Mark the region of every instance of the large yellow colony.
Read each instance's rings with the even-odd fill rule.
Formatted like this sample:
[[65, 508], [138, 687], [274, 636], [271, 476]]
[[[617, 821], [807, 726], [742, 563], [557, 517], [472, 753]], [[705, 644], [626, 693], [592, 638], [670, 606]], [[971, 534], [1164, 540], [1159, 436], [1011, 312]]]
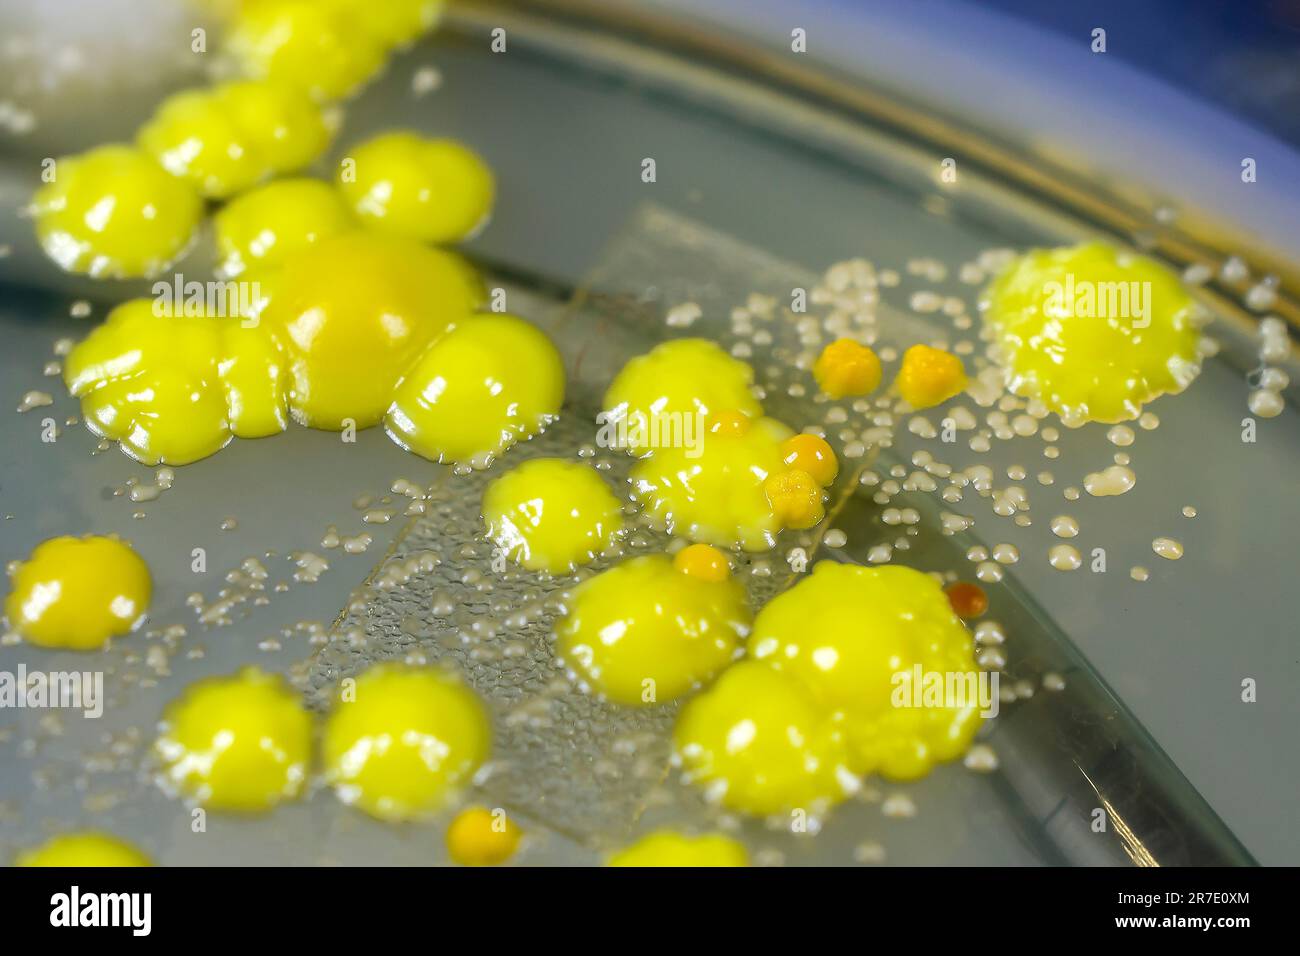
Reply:
[[1090, 421], [1116, 422], [1137, 418], [1145, 404], [1164, 394], [1181, 392], [1199, 374], [1199, 337], [1194, 302], [1175, 274], [1152, 260], [1096, 242], [1071, 247], [1031, 251], [1011, 264], [986, 290], [983, 317], [1006, 371], [1008, 385], [1016, 394], [1039, 400], [1071, 427]]
[[[956, 758], [969, 746], [988, 701], [981, 699], [971, 636], [960, 623], [939, 585], [931, 577], [904, 567], [875, 568], [820, 562], [811, 575], [771, 601], [755, 619], [744, 659], [683, 708], [674, 733], [684, 775], [725, 806], [759, 816], [798, 809], [819, 813], [855, 791], [860, 775], [877, 772], [891, 779], [908, 780], [925, 775], [935, 763]], [[962, 689], [962, 699], [913, 694], [913, 684], [933, 682], [932, 674]]]

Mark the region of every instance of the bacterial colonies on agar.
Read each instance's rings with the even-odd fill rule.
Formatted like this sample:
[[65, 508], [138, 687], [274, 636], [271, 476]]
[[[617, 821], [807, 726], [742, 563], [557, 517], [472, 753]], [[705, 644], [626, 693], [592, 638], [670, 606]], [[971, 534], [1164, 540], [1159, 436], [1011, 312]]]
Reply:
[[[804, 313], [760, 296], [735, 307], [732, 348], [686, 333], [633, 358], [610, 380], [599, 425], [612, 427], [602, 452], [627, 453], [623, 478], [568, 447], [566, 457], [512, 461], [512, 453], [564, 418], [567, 356], [529, 320], [489, 309], [484, 282], [463, 258], [428, 244], [457, 242], [485, 226], [496, 194], [491, 171], [466, 147], [395, 130], [354, 148], [355, 178], [270, 180], [306, 168], [333, 135], [324, 113], [382, 63], [385, 49], [426, 27], [436, 3], [406, 4], [365, 43], [308, 71], [294, 30], [338, 31], [340, 0], [311, 15], [289, 3], [239, 22], [230, 44], [251, 77], [165, 103], [132, 147], [104, 147], [64, 164], [69, 173], [35, 199], [36, 227], [48, 254], [66, 269], [104, 277], [157, 275], [188, 247], [208, 200], [231, 199], [214, 215], [223, 274], [257, 279], [265, 296], [234, 316], [159, 310], [145, 299], [119, 305], [79, 343], [57, 350], [65, 383], [90, 430], [157, 470], [154, 482], [124, 485], [129, 501], [147, 503], [171, 487], [177, 469], [217, 453], [233, 438], [272, 437], [295, 424], [338, 432], [381, 426], [403, 449], [458, 469], [453, 481], [489, 470], [478, 541], [519, 574], [573, 582], [555, 601], [476, 615], [482, 631], [548, 615], [555, 620], [553, 656], [583, 693], [627, 709], [685, 701], [671, 717], [674, 771], [713, 805], [760, 819], [802, 810], [822, 818], [877, 777], [912, 781], [944, 761], [990, 772], [998, 755], [975, 740], [980, 713], [971, 705], [892, 703], [898, 673], [980, 674], [1006, 668], [997, 622], [986, 619], [987, 593], [1022, 556], [1008, 541], [968, 555], [973, 566], [934, 576], [905, 566], [912, 539], [931, 532], [902, 495], [927, 493], [953, 509], [971, 495], [990, 499], [994, 516], [1028, 527], [1056, 477], [1018, 464], [1002, 480], [977, 459], [996, 441], [1040, 442], [1043, 458], [1058, 459], [1058, 428], [1106, 427], [1109, 444], [1128, 450], [1160, 423], [1145, 406], [1191, 386], [1207, 350], [1195, 301], [1178, 277], [1153, 260], [1096, 243], [1018, 254], [998, 249], [953, 269], [981, 298], [914, 293], [911, 311], [950, 319], [954, 337], [892, 344], [877, 308], [900, 277], [859, 259], [830, 267]], [[328, 787], [345, 803], [381, 820], [442, 819], [491, 763], [493, 726], [478, 693], [451, 672], [413, 660], [378, 664], [338, 689], [317, 750], [299, 689], [254, 669], [194, 684], [166, 710], [154, 749], [162, 782], [180, 797], [217, 812], [257, 813]], [[86, 588], [71, 557], [35, 585], [25, 579], [46, 560], [40, 549], [14, 573], [7, 623], [22, 640], [85, 648], [132, 640], [148, 602], [148, 576], [120, 555], [97, 569], [124, 568], [124, 593], [77, 600], [85, 615], [43, 638], [41, 618], [59, 609], [50, 587]], [[611, 865], [746, 865], [751, 854], [729, 836], [655, 832], [610, 855]], [[519, 825], [482, 806], [452, 818], [445, 839], [457, 863], [500, 864], [517, 856]], [[189, 600], [199, 626], [227, 626], [277, 588], [265, 554], [230, 570], [223, 594]], [[885, 536], [864, 546], [867, 565], [827, 560], [796, 566], [807, 541], [838, 550], [850, 543], [828, 514], [846, 491], [872, 500]], [[1155, 292], [1140, 316], [1087, 314], [1093, 305], [1057, 294], [1077, 283], [1148, 282]], [[390, 498], [362, 511], [362, 525], [424, 515], [439, 499], [420, 481], [395, 480]], [[1091, 497], [1118, 497], [1134, 487], [1137, 472], [1127, 458], [1070, 477]], [[396, 590], [460, 556], [443, 554], [388, 564], [372, 586]], [[296, 585], [315, 583], [334, 559], [303, 550], [274, 557]], [[775, 565], [801, 576], [757, 606], [739, 579]], [[875, 463], [903, 430], [936, 446], [888, 469]], [[1087, 566], [1086, 549], [1044, 537], [1046, 561], [1060, 571]], [[1284, 385], [1277, 369], [1263, 369], [1250, 406], [1265, 417]], [[328, 528], [321, 551], [364, 554], [372, 538]], [[664, 318], [670, 331], [690, 329], [701, 310], [676, 302]], [[770, 396], [803, 402], [798, 421], [765, 412]], [[1058, 514], [1047, 523], [1055, 538], [1079, 537], [1081, 521]], [[881, 812], [899, 819], [916, 814], [908, 796], [891, 795]], [[946, 264], [918, 259], [905, 271], [940, 282]], [[1176, 539], [1155, 537], [1151, 550], [1170, 561], [1184, 555]], [[83, 223], [106, 199], [120, 211], [87, 232]], [[295, 24], [279, 50], [263, 42], [273, 23]], [[976, 519], [953, 514], [940, 533], [964, 533]], [[88, 839], [79, 860], [121, 851]], [[198, 157], [177, 158], [176, 141], [201, 141]], [[226, 163], [233, 140], [246, 141], [245, 162]], [[478, 588], [473, 553], [460, 584]], [[427, 608], [436, 617], [458, 613], [452, 601]], [[163, 216], [126, 216], [155, 201]], [[44, 396], [28, 392], [20, 407], [44, 407]], [[277, 115], [269, 128], [244, 119]]]

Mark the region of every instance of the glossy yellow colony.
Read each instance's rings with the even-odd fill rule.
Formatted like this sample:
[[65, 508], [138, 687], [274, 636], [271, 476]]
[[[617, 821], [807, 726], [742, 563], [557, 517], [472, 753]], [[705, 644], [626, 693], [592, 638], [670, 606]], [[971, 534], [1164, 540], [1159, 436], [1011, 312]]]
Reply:
[[711, 553], [675, 560], [661, 554], [631, 558], [577, 586], [566, 603], [566, 614], [556, 625], [557, 655], [598, 693], [617, 703], [630, 706], [649, 706], [671, 702], [714, 676], [734, 658], [749, 629], [750, 615], [743, 586], [721, 570], [727, 568], [724, 554], [700, 544]]
[[303, 178], [278, 180], [244, 194], [226, 205], [214, 217], [219, 273], [229, 277], [237, 276], [249, 269], [262, 269], [281, 265], [290, 256], [317, 242], [355, 230], [355, 221], [334, 189], [320, 180]]
[[744, 660], [725, 670], [715, 683], [683, 706], [674, 729], [674, 744], [684, 779], [703, 788], [707, 797], [730, 809], [757, 816], [767, 816], [799, 809], [815, 815], [843, 800], [857, 784], [848, 767], [849, 757], [838, 725], [799, 679], [757, 661]]
[[589, 466], [561, 459], [545, 458], [526, 462], [492, 482], [484, 492], [482, 508], [488, 538], [511, 560], [530, 570], [559, 574], [588, 563], [601, 553], [623, 529], [622, 506], [597, 471]]
[[363, 28], [367, 10], [381, 16], [382, 5], [370, 4], [364, 6], [316, 0], [264, 0], [244, 5], [235, 20], [226, 41], [227, 52], [247, 77], [268, 79], [299, 88], [318, 99], [334, 99], [348, 96], [381, 70], [385, 62], [388, 43]]
[[960, 358], [947, 351], [922, 344], [916, 344], [906, 350], [894, 385], [900, 395], [914, 410], [923, 410], [939, 405], [963, 391], [968, 383]]
[[[409, 43], [436, 25], [445, 7], [445, 0], [384, 0], [380, 4], [369, 0], [315, 0], [315, 6], [342, 16], [349, 27], [360, 31], [387, 47], [399, 47]], [[253, 6], [274, 6], [284, 0], [202, 0], [214, 13], [228, 18]]]
[[[973, 657], [973, 642], [937, 581], [925, 574], [902, 566], [868, 567], [820, 561], [811, 574], [767, 604], [757, 616], [748, 643], [748, 657], [796, 679], [812, 695], [821, 711], [839, 721], [848, 745], [851, 769], [860, 774], [877, 772], [892, 779], [907, 780], [925, 775], [936, 762], [950, 760], [965, 752], [980, 724], [981, 703], [977, 694], [979, 670]], [[917, 667], [923, 683], [938, 674], [947, 686], [949, 674], [972, 693], [964, 700], [924, 700], [925, 706], [912, 706]]]
[[814, 365], [813, 371], [814, 377], [822, 391], [832, 399], [869, 394], [879, 386], [882, 374], [880, 361], [872, 349], [851, 339], [844, 338], [834, 341], [825, 347]]
[[445, 6], [445, 0], [386, 0], [377, 4], [369, 0], [318, 0], [322, 5], [354, 14], [360, 29], [387, 45], [396, 46], [409, 43], [437, 24]]
[[165, 710], [155, 751], [160, 763], [162, 784], [211, 810], [252, 813], [270, 810], [281, 802], [297, 798], [304, 789], [311, 763], [313, 737], [311, 716], [300, 704], [299, 697], [281, 677], [249, 666], [233, 675], [209, 678], [194, 683]]
[[108, 834], [92, 831], [88, 832], [63, 834], [53, 837], [37, 848], [21, 852], [15, 857], [14, 865], [20, 867], [59, 867], [63, 868], [104, 867], [145, 867], [153, 865], [151, 860], [140, 850], [123, 840]]
[[11, 628], [28, 642], [43, 647], [93, 651], [113, 637], [128, 633], [144, 618], [151, 599], [152, 585], [148, 567], [128, 544], [114, 537], [86, 536], [81, 538], [62, 536], [42, 542], [14, 571], [4, 609]]
[[610, 856], [606, 865], [614, 867], [744, 867], [749, 865], [749, 855], [743, 844], [725, 834], [711, 833], [692, 836], [669, 830], [658, 830], [649, 834]]
[[101, 278], [127, 278], [157, 275], [188, 248], [203, 214], [202, 199], [194, 186], [171, 175], [151, 157], [135, 147], [114, 144], [98, 147], [80, 155], [57, 160], [51, 169], [54, 178], [40, 187], [33, 196], [32, 207], [37, 236], [46, 254], [65, 270]]
[[838, 475], [838, 461], [828, 442], [816, 435], [801, 433], [786, 440], [782, 447], [784, 464], [790, 469], [805, 472], [820, 486], [829, 487]]
[[359, 429], [379, 423], [394, 398], [394, 390], [404, 376], [420, 374], [413, 368], [437, 338], [467, 317], [482, 301], [482, 286], [458, 257], [402, 239], [355, 232], [318, 242], [289, 257], [273, 286], [265, 319], [282, 338], [288, 355], [289, 407], [296, 421], [311, 427], [338, 430], [350, 421]]
[[490, 753], [491, 729], [485, 709], [477, 696], [452, 675], [441, 670], [395, 664], [375, 665], [355, 680], [354, 686], [344, 685], [324, 730], [322, 749], [326, 777], [341, 801], [390, 822], [423, 818], [440, 809], [453, 791], [468, 783]]
[[[771, 548], [782, 528], [809, 528], [824, 517], [824, 490], [822, 482], [834, 480], [834, 455], [825, 443], [815, 447], [774, 418], [751, 418], [742, 412], [728, 409], [710, 415], [695, 446], [658, 448], [635, 464], [631, 474], [633, 496], [645, 506], [646, 513], [672, 534], [723, 547], [759, 551]], [[817, 477], [800, 466], [812, 468]]]
[[426, 242], [445, 243], [461, 241], [478, 231], [489, 218], [495, 193], [494, 179], [490, 168], [474, 151], [453, 140], [424, 138], [412, 132], [396, 131], [382, 134], [351, 148], [338, 174], [338, 187], [357, 218], [372, 229]]
[[384, 420], [386, 430], [397, 444], [424, 457], [438, 462], [487, 463], [517, 442], [538, 434], [558, 416], [564, 397], [565, 379], [562, 356], [545, 334], [524, 320], [508, 314], [485, 313], [471, 317], [432, 344], [397, 388]]
[[1115, 422], [1136, 418], [1144, 405], [1163, 394], [1181, 392], [1199, 373], [1198, 336], [1193, 300], [1172, 272], [1150, 259], [1094, 242], [1066, 248], [1031, 251], [1014, 262], [988, 287], [983, 303], [984, 321], [1006, 370], [1008, 385], [1017, 394], [1039, 400], [1071, 427], [1090, 421]]
[[483, 807], [470, 807], [458, 813], [448, 828], [446, 838], [449, 853], [453, 861], [464, 866], [496, 866], [509, 861], [517, 852], [523, 832], [503, 810]]
[[71, 394], [80, 399], [85, 423], [97, 434], [118, 442], [127, 454], [147, 464], [186, 464], [219, 451], [234, 435], [251, 439], [281, 432], [287, 423], [286, 405], [285, 356], [277, 339], [262, 327], [246, 327], [240, 318], [187, 317], [161, 313], [156, 300], [136, 299], [119, 306], [67, 356], [63, 376]]
[[273, 174], [295, 171], [315, 160], [329, 144], [329, 131], [322, 111], [304, 92], [271, 82], [242, 82], [180, 92], [169, 97], [138, 133], [137, 143], [170, 173], [193, 183], [207, 198], [225, 198], [241, 192]]
[[602, 429], [598, 444], [642, 454], [662, 448], [691, 447], [698, 443], [709, 414], [730, 409], [755, 418], [763, 412], [752, 391], [754, 374], [751, 367], [729, 355], [711, 340], [693, 338], [668, 341], [627, 362], [607, 389], [600, 418]]

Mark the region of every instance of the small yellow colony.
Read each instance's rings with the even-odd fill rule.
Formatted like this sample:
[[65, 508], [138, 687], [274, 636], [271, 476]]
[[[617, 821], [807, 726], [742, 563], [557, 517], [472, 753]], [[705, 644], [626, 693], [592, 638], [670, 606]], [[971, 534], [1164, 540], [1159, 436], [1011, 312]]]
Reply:
[[846, 338], [837, 340], [826, 346], [813, 366], [814, 377], [822, 391], [832, 399], [869, 394], [879, 386], [882, 374], [879, 358], [870, 348], [851, 339]]
[[751, 417], [761, 416], [762, 408], [752, 391], [754, 372], [747, 364], [732, 357], [712, 341], [704, 339], [682, 339], [661, 343], [647, 354], [630, 359], [609, 386], [604, 399], [601, 445], [641, 454], [676, 445], [688, 445], [699, 438], [708, 414], [733, 409]]
[[339, 167], [338, 186], [349, 207], [368, 228], [426, 242], [444, 243], [460, 241], [474, 234], [484, 225], [491, 211], [495, 189], [492, 171], [478, 155], [455, 140], [429, 139], [410, 132], [399, 131], [382, 134], [354, 148]]
[[88, 536], [81, 538], [65, 536], [44, 541], [15, 570], [4, 608], [11, 627], [27, 642], [43, 647], [86, 650], [99, 648], [112, 637], [128, 633], [143, 619], [150, 601], [152, 588], [149, 569], [128, 544], [114, 537]]
[[670, 533], [722, 547], [741, 547], [752, 552], [770, 549], [783, 528], [809, 528], [824, 517], [824, 486], [835, 478], [834, 455], [827, 444], [814, 436], [798, 436], [777, 420], [766, 417], [752, 418], [736, 410], [725, 410], [710, 416], [695, 446], [659, 448], [636, 463], [631, 474], [634, 497], [644, 504], [646, 512]]
[[344, 803], [351, 804], [384, 821], [402, 821], [426, 817], [440, 809], [457, 789], [468, 783], [490, 753], [491, 729], [486, 712], [478, 697], [455, 677], [438, 669], [383, 664], [374, 666], [357, 678], [352, 689], [345, 688], [325, 727], [322, 748], [326, 779]]
[[[953, 759], [965, 751], [978, 728], [981, 708], [972, 642], [937, 583], [927, 575], [904, 567], [870, 568], [821, 561], [810, 576], [769, 603], [757, 616], [748, 643], [748, 656], [683, 708], [673, 734], [685, 776], [727, 807], [755, 815], [768, 815], [796, 808], [821, 811], [854, 790], [859, 775], [875, 772], [899, 781], [922, 777], [936, 762]], [[918, 668], [923, 682], [933, 673], [959, 680], [968, 695], [961, 701], [913, 695]]]
[[301, 705], [297, 694], [278, 676], [249, 666], [234, 675], [205, 679], [192, 685], [166, 709], [154, 750], [162, 766], [162, 783], [211, 810], [252, 813], [269, 810], [283, 801], [297, 798], [303, 792], [311, 762], [313, 734], [311, 716]]
[[669, 830], [660, 830], [651, 833], [610, 856], [606, 865], [614, 867], [749, 867], [749, 855], [742, 843], [723, 834], [715, 833], [690, 836]]
[[171, 174], [191, 182], [208, 198], [226, 198], [244, 190], [273, 175], [299, 170], [318, 158], [329, 144], [330, 132], [320, 107], [299, 90], [270, 82], [236, 82], [210, 88], [185, 91], [168, 98], [138, 133], [137, 144]]
[[491, 810], [485, 807], [470, 807], [460, 812], [448, 827], [446, 841], [449, 853], [453, 861], [464, 866], [494, 866], [503, 864], [512, 858], [518, 849], [523, 833], [502, 809]]
[[556, 626], [557, 654], [601, 695], [621, 705], [646, 706], [671, 702], [712, 677], [733, 660], [749, 629], [751, 617], [742, 585], [731, 577], [725, 555], [706, 545], [692, 545], [673, 558], [657, 555], [631, 558], [575, 587], [563, 618]]
[[789, 469], [806, 472], [819, 486], [828, 487], [833, 483], [838, 473], [838, 461], [828, 443], [818, 436], [804, 433], [792, 436], [783, 443], [783, 462]]
[[171, 176], [143, 151], [126, 145], [103, 145], [78, 156], [59, 159], [52, 168], [54, 178], [36, 191], [32, 204], [37, 236], [46, 254], [63, 269], [100, 278], [124, 278], [157, 274], [186, 250], [203, 215], [202, 199], [192, 185]]
[[586, 465], [550, 458], [528, 461], [495, 480], [484, 493], [482, 507], [488, 538], [512, 560], [530, 570], [559, 574], [590, 562], [606, 548], [623, 529], [622, 506], [596, 470]]
[[386, 432], [403, 447], [433, 461], [487, 463], [515, 443], [536, 436], [558, 417], [564, 396], [565, 378], [562, 357], [546, 335], [524, 320], [511, 315], [486, 313], [472, 317], [434, 342], [397, 387], [384, 420]]
[[278, 180], [244, 194], [223, 207], [213, 218], [219, 259], [218, 270], [223, 276], [236, 277], [251, 269], [265, 269], [282, 265], [287, 258], [313, 244], [354, 230], [357, 224], [336, 191], [323, 181], [304, 178]]
[[939, 405], [963, 391], [968, 383], [960, 358], [944, 350], [917, 343], [906, 350], [895, 383], [899, 395], [915, 410], [922, 410]]
[[1119, 251], [1095, 241], [1068, 248], [1031, 251], [1011, 264], [989, 287], [983, 303], [985, 321], [1006, 371], [1008, 386], [1018, 395], [1039, 400], [1069, 427], [1093, 421], [1112, 423], [1136, 418], [1145, 404], [1164, 394], [1181, 392], [1199, 374], [1198, 335], [1193, 300], [1174, 274], [1151, 259]]
[[17, 867], [54, 867], [58, 868], [109, 867], [147, 867], [152, 865], [151, 860], [141, 851], [127, 842], [108, 834], [96, 832], [84, 832], [57, 835], [38, 847], [18, 854], [14, 862]]

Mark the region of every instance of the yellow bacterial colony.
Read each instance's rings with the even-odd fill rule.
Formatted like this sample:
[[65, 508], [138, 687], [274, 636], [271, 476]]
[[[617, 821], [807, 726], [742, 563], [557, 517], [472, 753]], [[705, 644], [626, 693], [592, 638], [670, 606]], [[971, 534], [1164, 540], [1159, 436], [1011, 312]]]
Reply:
[[262, 269], [282, 265], [287, 258], [312, 244], [354, 230], [355, 223], [346, 206], [335, 190], [322, 181], [311, 179], [286, 179], [275, 181], [245, 194], [227, 205], [213, 217], [219, 257], [219, 269], [225, 276], [234, 277], [250, 269]]
[[236, 194], [275, 174], [296, 171], [314, 161], [329, 144], [329, 131], [321, 109], [304, 94], [292, 88], [265, 82], [242, 82], [178, 93], [167, 99], [138, 133], [137, 144], [172, 175], [190, 182], [207, 198], [225, 198]]
[[193, 684], [166, 709], [155, 750], [162, 767], [163, 784], [211, 810], [251, 813], [269, 810], [284, 801], [295, 799], [303, 792], [310, 767], [313, 743], [311, 716], [282, 678], [248, 666], [235, 675], [205, 679]]
[[574, 591], [565, 618], [557, 625], [558, 653], [593, 689], [621, 705], [646, 706], [674, 701], [730, 664], [749, 629], [750, 615], [743, 587], [729, 575], [724, 554], [700, 544], [692, 554], [680, 553], [677, 559], [656, 555], [633, 558], [580, 584]]
[[37, 235], [47, 255], [66, 270], [102, 278], [118, 278], [158, 274], [188, 247], [203, 214], [202, 200], [192, 185], [171, 176], [143, 151], [124, 145], [105, 145], [78, 156], [57, 160], [53, 168], [54, 179], [36, 191], [32, 203]]
[[396, 390], [384, 420], [386, 431], [399, 445], [426, 458], [443, 462], [488, 462], [515, 443], [537, 435], [558, 416], [564, 397], [565, 376], [562, 360], [554, 345], [540, 330], [520, 318], [505, 314], [485, 314], [473, 317], [433, 343]]
[[128, 843], [111, 835], [97, 832], [59, 834], [38, 847], [18, 854], [14, 862], [18, 867], [47, 867], [64, 868], [145, 867], [153, 865], [147, 855]]
[[429, 139], [407, 132], [391, 132], [374, 138], [352, 149], [339, 174], [339, 190], [359, 220], [376, 230], [428, 242], [455, 242], [467, 238], [483, 225], [490, 214], [495, 188], [491, 171], [478, 155], [457, 141]]
[[[247, 76], [267, 79], [300, 89], [319, 100], [350, 96], [382, 68], [386, 55], [385, 42], [361, 27], [366, 17], [360, 5], [314, 0], [273, 0], [245, 6], [236, 20], [227, 41], [227, 51]], [[369, 3], [363, 10], [379, 10], [379, 5]]]
[[962, 706], [911, 706], [917, 666], [922, 675], [962, 675], [970, 681], [978, 677], [971, 636], [961, 623], [939, 584], [928, 575], [902, 566], [867, 567], [823, 561], [816, 565], [812, 574], [768, 603], [756, 618], [748, 646], [749, 657], [794, 677], [814, 694], [820, 708], [836, 716], [848, 742], [851, 769], [860, 774], [878, 772], [893, 780], [923, 777], [936, 762], [951, 760], [965, 751], [979, 725], [980, 701], [974, 697]]
[[559, 574], [590, 562], [606, 548], [623, 529], [622, 506], [594, 468], [560, 459], [536, 459], [511, 470], [493, 482], [484, 493], [482, 509], [488, 537], [509, 559], [530, 570]]
[[851, 339], [838, 339], [825, 347], [815, 364], [813, 370], [814, 376], [821, 390], [832, 399], [867, 395], [876, 389], [881, 382], [882, 371], [879, 359], [870, 348]]
[[706, 834], [690, 836], [669, 830], [659, 830], [651, 833], [609, 857], [606, 865], [614, 867], [744, 867], [749, 865], [749, 856], [742, 843], [723, 834]]
[[341, 800], [383, 820], [398, 821], [423, 818], [440, 809], [455, 790], [468, 783], [490, 752], [491, 730], [485, 709], [475, 694], [448, 673], [434, 669], [380, 663], [360, 675], [351, 689], [343, 688], [324, 729], [322, 749], [326, 778]]
[[806, 443], [783, 424], [766, 416], [754, 419], [734, 409], [715, 413], [706, 422], [697, 444], [657, 449], [637, 463], [632, 470], [633, 494], [653, 519], [671, 533], [721, 547], [760, 551], [772, 548], [782, 528], [808, 528], [818, 523], [824, 515], [824, 488], [821, 480], [834, 480], [829, 446], [820, 449], [809, 459], [818, 477], [799, 467]]
[[1112, 423], [1137, 418], [1145, 404], [1162, 395], [1181, 391], [1199, 374], [1198, 333], [1193, 301], [1175, 274], [1154, 261], [1095, 242], [1072, 247], [1031, 251], [1014, 262], [987, 288], [983, 317], [1005, 365], [1009, 387], [1019, 395], [1037, 399], [1072, 427], [1094, 420]]
[[850, 792], [853, 782], [848, 767], [848, 755], [840, 729], [823, 711], [811, 691], [789, 675], [755, 661], [745, 660], [727, 669], [711, 687], [684, 705], [673, 733], [685, 779], [702, 787], [710, 798], [731, 809], [762, 816], [798, 809], [815, 813], [840, 801]]
[[15, 569], [4, 608], [11, 627], [27, 642], [44, 647], [91, 651], [104, 645], [110, 638], [128, 633], [143, 619], [150, 602], [152, 587], [149, 569], [128, 544], [114, 537], [88, 536], [80, 538], [65, 536], [44, 541]]
[[967, 380], [961, 361], [955, 355], [943, 350], [920, 344], [909, 347], [905, 352], [896, 381], [896, 387], [900, 396], [915, 410], [922, 410], [936, 406], [959, 394], [966, 386]]
[[[936, 762], [953, 759], [965, 751], [978, 727], [982, 706], [972, 641], [935, 580], [904, 567], [871, 568], [821, 561], [810, 576], [771, 601], [757, 616], [748, 643], [748, 658], [725, 672], [715, 684], [684, 707], [674, 735], [685, 774], [727, 807], [762, 816], [796, 808], [819, 809], [835, 804], [854, 789], [857, 776], [874, 772], [899, 781], [924, 776]], [[918, 693], [931, 675], [959, 676], [967, 697], [960, 701]]]
[[605, 395], [602, 423], [608, 433], [599, 444], [642, 454], [662, 448], [690, 444], [699, 438], [708, 414], [730, 409], [754, 417], [762, 415], [761, 405], [752, 393], [753, 371], [748, 365], [732, 357], [712, 341], [704, 339], [682, 339], [662, 343], [648, 353], [631, 359], [612, 381]]
[[509, 861], [517, 852], [523, 833], [502, 809], [493, 810], [483, 807], [471, 807], [459, 813], [447, 828], [446, 841], [449, 853], [454, 862], [464, 866], [497, 866]]

